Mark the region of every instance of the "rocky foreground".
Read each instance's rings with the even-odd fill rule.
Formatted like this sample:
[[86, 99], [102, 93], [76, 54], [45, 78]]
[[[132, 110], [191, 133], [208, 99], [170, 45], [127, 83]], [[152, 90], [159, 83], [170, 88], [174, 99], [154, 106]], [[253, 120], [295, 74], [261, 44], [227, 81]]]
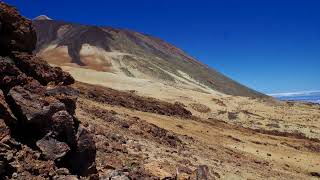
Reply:
[[78, 120], [75, 114], [77, 95], [77, 91], [68, 85], [74, 84], [74, 80], [69, 74], [64, 72], [59, 68], [49, 66], [46, 62], [39, 58], [32, 55], [34, 49], [36, 44], [36, 34], [30, 21], [20, 16], [16, 9], [0, 1], [0, 179], [75, 179], [80, 176], [94, 179], [98, 178], [95, 162], [96, 149], [93, 135]]
[[73, 77], [59, 68], [50, 66], [38, 56], [32, 55], [37, 39], [30, 21], [20, 16], [16, 9], [0, 2], [0, 179], [101, 179], [105, 180], [156, 179], [200, 180], [223, 179], [315, 179], [320, 178], [320, 105], [288, 102], [279, 102], [272, 99], [232, 96], [216, 92], [209, 93], [194, 89], [135, 78], [126, 78], [112, 73], [96, 71], [79, 67], [62, 67], [73, 75]]

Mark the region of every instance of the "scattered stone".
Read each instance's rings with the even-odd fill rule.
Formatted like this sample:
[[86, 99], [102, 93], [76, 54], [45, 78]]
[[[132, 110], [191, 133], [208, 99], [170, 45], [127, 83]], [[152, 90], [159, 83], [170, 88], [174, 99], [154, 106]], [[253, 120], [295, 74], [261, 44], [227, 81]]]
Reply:
[[228, 112], [228, 119], [230, 120], [234, 120], [238, 118], [238, 113], [234, 112]]
[[320, 178], [320, 172], [310, 172], [310, 175], [316, 177]]
[[209, 174], [209, 170], [208, 166], [204, 165], [200, 165], [193, 173], [191, 177], [191, 179], [204, 180], [208, 180], [210, 179]]
[[54, 175], [53, 180], [80, 180], [76, 177], [78, 176], [70, 175], [62, 175], [58, 176], [55, 176]]
[[70, 173], [68, 169], [64, 168], [60, 168], [56, 170], [56, 173], [59, 175], [69, 175]]
[[198, 112], [203, 113], [208, 113], [212, 110], [210, 108], [205, 105], [197, 103], [194, 103], [190, 104], [191, 108]]

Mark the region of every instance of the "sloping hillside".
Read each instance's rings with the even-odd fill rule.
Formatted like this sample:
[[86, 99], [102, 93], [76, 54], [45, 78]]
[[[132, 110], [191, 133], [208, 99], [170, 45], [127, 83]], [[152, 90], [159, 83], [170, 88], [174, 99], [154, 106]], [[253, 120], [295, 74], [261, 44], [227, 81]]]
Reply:
[[255, 97], [264, 97], [266, 96], [246, 87], [232, 80], [227, 77], [203, 64], [176, 47], [160, 39], [147, 35], [127, 30], [108, 27], [84, 26], [86, 25], [73, 24], [40, 18], [40, 20], [34, 20], [34, 24], [37, 32], [38, 40], [36, 53], [44, 58], [50, 63], [60, 65], [78, 67], [92, 69], [98, 71], [109, 72], [134, 78], [153, 80], [157, 82], [175, 83], [185, 85], [190, 85], [196, 89], [207, 92], [213, 90], [227, 94], [232, 95]]

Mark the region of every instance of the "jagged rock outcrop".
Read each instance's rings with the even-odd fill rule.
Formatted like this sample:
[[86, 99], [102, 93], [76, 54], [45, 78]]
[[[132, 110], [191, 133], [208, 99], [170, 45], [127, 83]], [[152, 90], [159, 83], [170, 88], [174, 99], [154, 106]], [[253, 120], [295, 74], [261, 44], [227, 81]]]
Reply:
[[0, 1], [0, 29], [1, 33], [0, 46], [1, 46], [0, 53], [3, 54], [7, 54], [13, 51], [32, 52], [35, 48], [37, 39], [36, 34], [32, 25], [32, 22], [22, 17], [16, 9]]
[[[80, 123], [75, 116], [76, 103], [78, 92], [67, 85], [73, 84], [74, 80], [71, 75], [56, 67], [52, 67], [40, 58], [32, 55], [31, 53], [34, 49], [36, 44], [36, 34], [32, 26], [30, 21], [20, 16], [16, 9], [0, 1], [0, 179], [8, 179], [12, 178], [21, 179], [62, 179], [69, 178], [73, 179], [77, 176], [88, 177], [92, 179], [97, 178], [97, 171], [95, 165], [95, 161], [96, 149], [94, 139], [90, 132], [83, 126]], [[61, 174], [61, 168], [67, 168], [68, 170]]]

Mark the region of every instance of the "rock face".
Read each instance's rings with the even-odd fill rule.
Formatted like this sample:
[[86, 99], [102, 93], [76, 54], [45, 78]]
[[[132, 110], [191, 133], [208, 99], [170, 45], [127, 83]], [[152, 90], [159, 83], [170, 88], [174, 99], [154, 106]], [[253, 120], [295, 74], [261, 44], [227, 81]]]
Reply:
[[28, 20], [20, 16], [20, 15], [16, 9], [7, 5], [6, 3], [0, 2], [0, 28], [1, 32], [0, 47], [1, 45], [0, 54], [7, 54], [12, 51], [32, 52], [35, 48], [37, 39], [36, 34], [32, 25], [31, 21]]
[[[95, 161], [96, 149], [93, 137], [89, 131], [76, 119], [75, 114], [77, 95], [77, 91], [67, 85], [74, 84], [74, 79], [67, 73], [56, 67], [52, 67], [40, 58], [30, 54], [35, 49], [36, 41], [36, 34], [32, 26], [30, 21], [20, 16], [16, 9], [0, 1], [0, 153], [0, 179], [5, 179], [16, 177], [23, 179], [39, 179], [43, 178], [54, 179], [76, 178], [76, 176], [87, 176], [93, 178], [97, 177], [97, 171], [95, 165]], [[59, 168], [67, 168], [66, 173], [61, 174]]]

